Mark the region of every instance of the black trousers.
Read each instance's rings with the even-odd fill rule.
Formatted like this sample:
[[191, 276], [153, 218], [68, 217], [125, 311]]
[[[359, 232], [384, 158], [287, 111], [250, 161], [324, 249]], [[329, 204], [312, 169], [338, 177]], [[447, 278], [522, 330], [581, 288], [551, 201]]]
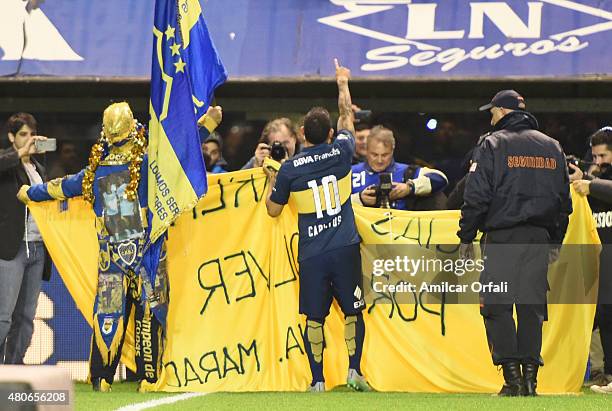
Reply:
[[[541, 354], [543, 322], [547, 319], [546, 293], [548, 289], [547, 274], [548, 265], [549, 237], [547, 229], [527, 225], [492, 231], [486, 234], [482, 247], [485, 264], [480, 280], [483, 285], [506, 285], [499, 291], [481, 291], [481, 314], [484, 320], [488, 342], [494, 365], [500, 365], [511, 362], [529, 363], [543, 365]], [[516, 306], [517, 322], [512, 316]]]
[[612, 267], [612, 244], [602, 244], [603, 248], [600, 257], [599, 285], [597, 310], [596, 312], [594, 328], [599, 328], [604, 357], [604, 370], [606, 374], [612, 374], [612, 272], [610, 267]]
[[542, 324], [546, 317], [546, 305], [528, 305], [516, 304], [517, 320], [516, 325], [513, 316], [513, 305], [497, 304], [485, 306], [481, 310], [484, 320], [489, 347], [494, 365], [500, 365], [510, 362], [519, 362], [523, 364], [531, 363], [532, 364], [543, 365], [543, 360], [541, 356], [542, 336]]
[[604, 373], [612, 375], [612, 304], [598, 304], [595, 319], [595, 327], [599, 328], [604, 357]]

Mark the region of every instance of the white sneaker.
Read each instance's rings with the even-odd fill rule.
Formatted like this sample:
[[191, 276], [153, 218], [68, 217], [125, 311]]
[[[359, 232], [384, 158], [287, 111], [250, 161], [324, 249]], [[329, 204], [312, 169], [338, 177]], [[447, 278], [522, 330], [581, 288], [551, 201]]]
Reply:
[[347, 381], [347, 386], [351, 388], [355, 391], [367, 392], [372, 390], [364, 377], [357, 372], [356, 370], [351, 368], [348, 372]]
[[607, 384], [609, 385], [604, 386], [594, 385], [589, 388], [594, 392], [602, 394], [612, 394], [612, 383]]
[[325, 392], [325, 383], [320, 381], [309, 387], [309, 392]]

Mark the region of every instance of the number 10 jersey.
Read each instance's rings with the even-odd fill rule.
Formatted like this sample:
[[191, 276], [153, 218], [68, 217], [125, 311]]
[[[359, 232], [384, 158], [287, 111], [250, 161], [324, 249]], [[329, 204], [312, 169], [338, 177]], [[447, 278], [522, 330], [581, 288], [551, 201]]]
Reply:
[[270, 199], [277, 204], [287, 204], [290, 198], [294, 202], [298, 212], [299, 244], [298, 260], [302, 261], [337, 248], [359, 243], [360, 239], [356, 227], [350, 198], [352, 190], [351, 181], [351, 161], [355, 146], [354, 137], [349, 131], [341, 130], [332, 144], [320, 144], [305, 148], [297, 155], [282, 164]]

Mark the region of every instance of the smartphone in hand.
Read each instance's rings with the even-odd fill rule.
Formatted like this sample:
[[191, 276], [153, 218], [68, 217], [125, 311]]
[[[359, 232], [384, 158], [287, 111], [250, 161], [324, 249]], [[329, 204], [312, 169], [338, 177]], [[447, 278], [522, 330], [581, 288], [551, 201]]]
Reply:
[[34, 142], [35, 148], [37, 153], [40, 153], [56, 151], [57, 147], [56, 139], [54, 138], [47, 138], [49, 139], [41, 140], [37, 140]]

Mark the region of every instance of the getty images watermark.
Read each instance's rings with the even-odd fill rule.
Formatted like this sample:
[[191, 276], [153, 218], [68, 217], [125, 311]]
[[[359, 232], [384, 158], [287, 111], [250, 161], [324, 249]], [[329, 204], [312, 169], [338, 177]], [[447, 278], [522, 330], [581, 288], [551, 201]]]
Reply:
[[[475, 259], [427, 258], [423, 256], [416, 258], [405, 256], [396, 256], [392, 258], [373, 259], [371, 272], [373, 276], [372, 287], [375, 292], [381, 293], [385, 292], [398, 293], [406, 292], [413, 293], [427, 292], [432, 293], [460, 293], [475, 292], [506, 293], [508, 289], [508, 281], [496, 283], [491, 282], [485, 283], [478, 281], [473, 281], [463, 284], [446, 281], [438, 282], [430, 282], [421, 277], [430, 274], [451, 273], [458, 277], [463, 277], [466, 273], [475, 271], [480, 272], [484, 270], [485, 259], [479, 258]], [[401, 278], [410, 277], [411, 280], [401, 280], [396, 283], [389, 283], [388, 278], [393, 274]]]
[[603, 301], [608, 304], [612, 304], [612, 295], [598, 293], [599, 283], [599, 254], [612, 251], [605, 251], [606, 245], [592, 244], [564, 244], [555, 262], [548, 263], [549, 244], [530, 244], [531, 249], [538, 248], [537, 255], [544, 255], [543, 259], [523, 261], [522, 254], [527, 246], [519, 244], [485, 244], [483, 257], [480, 244], [474, 244], [475, 256], [469, 259], [460, 258], [458, 244], [430, 244], [426, 239], [419, 239], [419, 244], [369, 244], [362, 247], [362, 266], [364, 277], [364, 299], [367, 304], [402, 303], [413, 304], [421, 302], [455, 304], [468, 304], [479, 303], [481, 297], [496, 296], [512, 299], [519, 296], [523, 304], [538, 304], [544, 294], [549, 304], [592, 304]]

